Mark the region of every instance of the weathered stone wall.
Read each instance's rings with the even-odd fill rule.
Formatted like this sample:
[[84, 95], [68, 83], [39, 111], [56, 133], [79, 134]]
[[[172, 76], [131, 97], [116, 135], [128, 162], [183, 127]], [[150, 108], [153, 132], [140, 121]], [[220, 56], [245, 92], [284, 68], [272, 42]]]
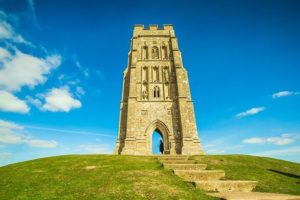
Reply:
[[157, 25], [150, 25], [149, 29], [145, 29], [143, 25], [136, 25], [134, 29], [128, 61], [128, 66], [124, 72], [123, 91], [120, 113], [119, 134], [115, 150], [116, 154], [148, 155], [152, 153], [152, 134], [156, 129], [162, 134], [164, 145], [165, 154], [184, 154], [188, 155], [197, 154], [203, 154], [197, 132], [193, 104], [190, 93], [187, 73], [182, 64], [182, 60], [177, 41], [172, 25], [164, 25], [163, 29], [158, 29]]

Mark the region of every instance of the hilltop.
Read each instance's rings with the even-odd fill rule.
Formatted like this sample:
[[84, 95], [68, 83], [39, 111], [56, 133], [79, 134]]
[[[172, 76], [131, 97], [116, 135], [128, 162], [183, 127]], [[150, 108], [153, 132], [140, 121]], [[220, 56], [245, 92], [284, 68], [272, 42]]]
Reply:
[[[39, 159], [8, 165], [0, 168], [0, 199], [203, 199], [214, 199], [208, 196], [202, 191], [197, 189], [190, 183], [185, 182], [174, 174], [171, 170], [164, 169], [161, 163], [155, 157], [139, 156], [94, 155], [66, 155]], [[217, 156], [195, 156], [190, 158], [202, 163], [207, 163], [209, 169], [222, 169], [226, 170], [226, 179], [234, 179], [257, 180], [258, 184], [255, 191], [295, 194], [300, 195], [300, 164], [275, 159], [240, 155], [221, 155]]]

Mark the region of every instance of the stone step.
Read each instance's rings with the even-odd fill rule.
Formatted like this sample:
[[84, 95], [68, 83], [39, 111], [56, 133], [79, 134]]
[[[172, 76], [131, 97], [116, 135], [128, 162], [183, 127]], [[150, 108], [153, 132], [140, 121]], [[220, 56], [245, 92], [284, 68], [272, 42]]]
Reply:
[[164, 164], [193, 164], [196, 162], [193, 160], [159, 160]]
[[159, 157], [190, 157], [186, 155], [171, 155], [165, 154], [163, 155], [151, 155], [158, 158]]
[[218, 180], [224, 177], [225, 176], [225, 172], [222, 170], [174, 170], [174, 173], [180, 177], [187, 181], [193, 182], [197, 181], [214, 180]]
[[179, 161], [183, 160], [182, 161], [188, 160], [188, 157], [159, 157], [158, 159], [162, 161], [170, 161], [168, 160], [173, 161], [181, 160]]
[[175, 158], [181, 157], [181, 158], [185, 157], [183, 158], [187, 158], [190, 156], [182, 155], [158, 155], [157, 157], [163, 158], [161, 157]]
[[214, 181], [208, 180], [210, 181], [195, 181], [196, 187], [202, 189], [206, 191], [213, 192], [251, 192], [255, 187], [257, 183], [256, 181], [249, 181], [229, 180], [220, 180]]
[[284, 194], [267, 193], [257, 192], [222, 192], [218, 193], [207, 193], [211, 196], [219, 198], [226, 200], [300, 200], [300, 196]]
[[206, 164], [164, 164], [166, 163], [163, 164], [165, 168], [176, 170], [205, 170], [207, 166]]

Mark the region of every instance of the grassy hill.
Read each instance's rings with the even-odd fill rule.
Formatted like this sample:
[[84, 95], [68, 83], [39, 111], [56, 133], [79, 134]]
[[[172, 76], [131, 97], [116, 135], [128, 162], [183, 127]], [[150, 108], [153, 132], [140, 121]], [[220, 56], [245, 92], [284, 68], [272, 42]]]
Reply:
[[[160, 163], [152, 157], [134, 156], [90, 155], [69, 155], [67, 156], [61, 156], [45, 158], [8, 165], [0, 168], [0, 199], [28, 199], [32, 200], [49, 199], [157, 199], [200, 199], [204, 200], [213, 198], [206, 196], [202, 191], [195, 189], [192, 184], [184, 182], [169, 170], [164, 169]], [[210, 169], [222, 169], [226, 170], [226, 179], [259, 180], [257, 191], [289, 193], [292, 194], [300, 194], [300, 164], [293, 163], [274, 159], [249, 156], [229, 155], [224, 155], [220, 156], [196, 156], [192, 157], [198, 162], [207, 163]]]
[[174, 175], [169, 170], [165, 170], [157, 160], [151, 157], [133, 156], [83, 155], [72, 155], [68, 156], [63, 156], [44, 158], [10, 165], [0, 168], [0, 199], [28, 199], [32, 200], [51, 199], [102, 199], [164, 199], [212, 199], [199, 190], [194, 189], [193, 185], [185, 183], [178, 177]]
[[271, 158], [251, 156], [239, 155], [213, 155], [211, 156], [193, 156], [192, 158], [196, 160], [200, 163], [204, 163], [208, 164], [208, 169], [221, 169], [225, 170], [226, 174], [226, 179], [233, 180], [254, 180], [259, 181], [254, 191], [264, 192], [281, 193], [300, 195], [300, 164], [276, 159]]

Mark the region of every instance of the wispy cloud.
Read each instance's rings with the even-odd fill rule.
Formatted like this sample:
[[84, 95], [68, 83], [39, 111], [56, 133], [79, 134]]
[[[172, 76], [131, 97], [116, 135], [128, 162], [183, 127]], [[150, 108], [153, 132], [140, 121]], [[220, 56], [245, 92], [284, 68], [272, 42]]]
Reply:
[[299, 92], [289, 91], [282, 91], [272, 94], [272, 98], [275, 99], [288, 96], [296, 95], [300, 94]]
[[206, 142], [203, 146], [204, 149], [207, 154], [216, 154], [233, 153], [243, 148], [243, 145], [239, 144], [232, 144], [231, 142], [234, 140], [235, 136], [231, 135], [227, 135], [229, 136], [221, 137], [220, 138], [210, 141], [206, 141]]
[[263, 156], [291, 156], [295, 155], [296, 156], [300, 155], [300, 146], [294, 146], [292, 147], [291, 147], [280, 149], [273, 150], [260, 152], [252, 154], [252, 155]]
[[73, 55], [72, 58], [76, 66], [81, 72], [84, 76], [84, 77], [88, 78], [89, 76], [89, 69], [85, 67], [82, 66], [77, 56], [78, 55]]
[[236, 114], [236, 117], [244, 117], [257, 114], [265, 110], [267, 108], [263, 107], [256, 107], [249, 109], [243, 112]]
[[282, 145], [286, 145], [290, 144], [294, 142], [298, 139], [300, 135], [296, 134], [282, 134], [281, 136], [273, 137], [265, 137], [267, 138], [261, 137], [254, 137], [248, 138], [243, 140], [243, 143], [252, 144], [265, 144]]
[[106, 134], [94, 132], [85, 131], [71, 130], [61, 129], [51, 128], [35, 126], [26, 126], [26, 128], [31, 129], [44, 130], [56, 132], [69, 133], [74, 134], [85, 135], [98, 136], [107, 137], [111, 137], [115, 138], [117, 136], [110, 134]]
[[26, 144], [31, 147], [46, 148], [53, 148], [57, 146], [58, 144], [56, 141], [52, 140], [45, 140], [34, 138], [30, 136], [25, 134], [25, 128], [13, 122], [8, 121], [0, 119], [0, 144], [8, 144], [12, 145], [19, 144]]
[[22, 137], [19, 133], [19, 131], [21, 131], [25, 128], [15, 123], [3, 120], [0, 120], [0, 143], [7, 144], [17, 144], [22, 142]]
[[0, 90], [0, 111], [9, 112], [24, 113], [28, 113], [30, 109], [26, 102], [22, 100], [21, 100], [13, 94], [9, 92]]
[[28, 7], [30, 15], [34, 24], [37, 28], [41, 28], [40, 27], [38, 23], [38, 21], [36, 15], [34, 0], [28, 0]]
[[57, 146], [59, 144], [56, 141], [52, 140], [43, 140], [37, 139], [34, 139], [26, 141], [27, 144], [32, 147], [48, 148], [52, 148]]
[[6, 152], [0, 152], [0, 160], [5, 160], [10, 158], [14, 155], [12, 153]]
[[215, 149], [208, 149], [206, 152], [206, 153], [211, 154], [224, 154], [225, 152], [226, 151], [221, 149], [217, 149], [213, 148]]
[[78, 148], [88, 153], [97, 154], [111, 154], [113, 151], [112, 147], [109, 146], [104, 144], [90, 144], [86, 145], [79, 145]]
[[17, 33], [16, 32], [13, 27], [8, 21], [9, 17], [5, 12], [1, 11], [0, 12], [0, 39], [2, 40], [6, 40], [7, 42], [19, 44], [18, 43], [26, 44], [30, 46], [32, 46], [32, 44], [24, 39], [22, 35]]
[[80, 97], [84, 95], [85, 94], [85, 90], [80, 86], [77, 86], [76, 89], [76, 93], [75, 91], [76, 96]]

